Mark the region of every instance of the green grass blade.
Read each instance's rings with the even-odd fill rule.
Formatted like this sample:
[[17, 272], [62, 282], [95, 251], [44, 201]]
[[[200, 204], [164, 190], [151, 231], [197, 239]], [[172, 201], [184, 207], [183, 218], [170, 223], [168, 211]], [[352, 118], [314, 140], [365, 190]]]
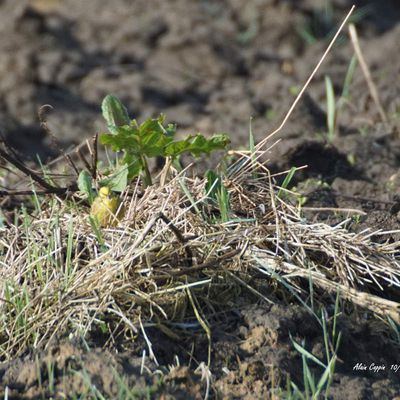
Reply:
[[335, 137], [335, 130], [336, 110], [335, 97], [333, 85], [331, 80], [329, 76], [325, 76], [326, 97], [327, 109], [327, 116], [328, 138], [328, 143], [332, 143]]
[[291, 335], [289, 335], [292, 342], [295, 348], [298, 352], [322, 367], [323, 367], [324, 369], [328, 367], [317, 358], [316, 357], [301, 346], [293, 339]]
[[183, 191], [195, 210], [204, 220], [205, 218], [205, 217], [201, 211], [197, 206], [197, 204], [186, 185], [183, 179], [179, 178], [178, 177], [180, 185]]
[[353, 56], [351, 60], [348, 68], [346, 74], [342, 91], [341, 98], [347, 100], [349, 100], [350, 86], [354, 75], [355, 69], [357, 65], [357, 60], [356, 56]]
[[277, 194], [278, 197], [281, 198], [285, 189], [287, 189], [287, 188], [294, 176], [296, 172], [297, 168], [295, 167], [291, 167], [290, 171], [289, 171], [284, 180]]
[[324, 386], [328, 386], [330, 378], [331, 377], [333, 376], [335, 365], [336, 360], [336, 356], [333, 356], [328, 365], [320, 379], [317, 385], [317, 386], [314, 399], [318, 399], [318, 397], [324, 387]]

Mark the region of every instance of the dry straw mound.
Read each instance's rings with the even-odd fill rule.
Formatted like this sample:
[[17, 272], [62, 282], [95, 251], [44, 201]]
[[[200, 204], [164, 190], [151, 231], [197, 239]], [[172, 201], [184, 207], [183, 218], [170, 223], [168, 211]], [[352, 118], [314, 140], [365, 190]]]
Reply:
[[95, 232], [88, 219], [88, 208], [76, 200], [62, 200], [55, 195], [43, 200], [40, 208], [32, 217], [25, 215], [22, 223], [2, 228], [0, 243], [0, 320], [0, 359], [6, 359], [22, 352], [29, 346], [38, 347], [46, 346], [53, 337], [64, 334], [81, 335], [104, 326], [111, 340], [122, 333], [133, 335], [149, 326], [156, 326], [172, 336], [188, 322], [195, 320], [209, 334], [208, 319], [220, 310], [231, 306], [247, 293], [256, 294], [266, 301], [273, 301], [276, 290], [288, 290], [301, 300], [311, 284], [333, 294], [338, 290], [343, 297], [380, 315], [387, 315], [399, 322], [399, 304], [387, 299], [387, 288], [400, 285], [399, 243], [374, 243], [370, 236], [386, 233], [365, 231], [357, 234], [346, 231], [344, 222], [336, 226], [319, 223], [310, 224], [302, 218], [300, 210], [282, 200], [267, 170], [255, 174], [236, 173], [225, 181], [231, 200], [231, 220], [226, 223], [216, 223], [212, 216], [218, 216], [218, 210], [205, 197], [205, 179], [189, 179], [182, 173], [177, 175], [165, 186], [154, 185], [141, 192], [139, 185], [124, 192], [126, 215], [118, 227]]

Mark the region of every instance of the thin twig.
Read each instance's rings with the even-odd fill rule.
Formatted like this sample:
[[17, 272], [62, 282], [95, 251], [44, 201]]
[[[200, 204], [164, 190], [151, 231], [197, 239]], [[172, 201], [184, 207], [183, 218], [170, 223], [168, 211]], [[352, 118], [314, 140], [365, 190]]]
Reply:
[[188, 259], [188, 266], [191, 267], [193, 263], [193, 253], [191, 249], [187, 244], [188, 240], [184, 237], [177, 227], [172, 223], [172, 221], [161, 212], [160, 212], [158, 216], [159, 220], [160, 218], [174, 234], [179, 242], [181, 242], [184, 246], [185, 251]]
[[93, 136], [92, 141], [92, 154], [91, 152], [92, 158], [92, 167], [91, 169], [92, 177], [95, 181], [97, 177], [97, 171], [98, 151], [98, 133], [97, 133]]
[[232, 258], [240, 253], [240, 249], [235, 249], [219, 257], [214, 258], [204, 263], [191, 267], [190, 270], [186, 269], [177, 269], [166, 271], [164, 276], [160, 274], [152, 276], [153, 280], [159, 281], [167, 279], [172, 277], [176, 277], [184, 275], [191, 274], [195, 272], [201, 271], [227, 261], [231, 261]]
[[313, 211], [318, 212], [325, 211], [340, 212], [351, 213], [355, 213], [361, 215], [367, 215], [367, 213], [361, 210], [350, 208], [343, 208], [325, 207], [301, 207], [302, 210]]
[[[83, 142], [78, 145], [73, 147], [72, 149], [65, 153], [66, 155], [70, 156], [77, 153], [77, 149], [83, 148], [86, 144], [87, 143]], [[55, 164], [61, 160], [65, 156], [61, 155], [50, 161], [46, 164], [47, 167], [51, 166]]]
[[331, 191], [334, 196], [357, 201], [371, 202], [372, 203], [389, 205], [393, 205], [397, 203], [396, 201], [390, 201], [380, 200], [372, 198], [360, 196], [355, 196], [342, 194], [336, 191]]
[[388, 119], [380, 101], [377, 88], [373, 81], [369, 68], [365, 60], [360, 46], [357, 32], [354, 24], [350, 24], [348, 29], [353, 47], [361, 67], [369, 89], [372, 98], [377, 108], [380, 115], [382, 121], [386, 124], [388, 123]]
[[59, 188], [53, 187], [55, 188], [44, 190], [23, 190], [19, 191], [13, 190], [0, 190], [0, 197], [9, 196], [18, 196], [41, 195], [54, 194], [61, 195], [66, 193], [69, 191], [74, 191], [74, 188], [72, 187]]
[[[261, 141], [256, 145], [255, 150], [258, 153], [259, 150], [263, 148], [270, 138], [280, 132], [286, 123], [289, 118], [306, 90], [328, 54], [351, 15], [356, 6], [353, 5], [335, 34], [321, 58], [305, 83], [289, 109], [280, 125], [273, 132], [269, 134]], [[243, 158], [239, 159], [231, 168], [231, 170], [236, 171], [236, 168], [239, 163], [243, 163], [240, 173], [243, 174], [249, 167], [248, 165], [250, 161], [254, 162], [260, 158], [263, 153], [259, 153], [256, 157], [248, 158], [243, 161]], [[247, 167], [246, 170], [243, 168]]]
[[90, 172], [92, 171], [92, 169], [89, 163], [83, 153], [81, 148], [77, 148], [76, 152], [79, 158], [85, 166], [86, 170]]
[[58, 151], [67, 161], [71, 166], [77, 175], [79, 175], [79, 171], [75, 164], [69, 155], [65, 153], [63, 149], [59, 146], [58, 141], [54, 134], [51, 131], [47, 124], [46, 113], [47, 110], [52, 110], [53, 108], [50, 104], [45, 104], [39, 108], [38, 115], [40, 123], [40, 125], [46, 133], [51, 139], [54, 149]]
[[1, 147], [0, 150], [0, 156], [4, 158], [7, 161], [12, 164], [18, 169], [26, 175], [30, 177], [45, 189], [50, 190], [56, 190], [59, 189], [51, 185], [38, 175], [38, 174], [27, 167], [20, 161], [12, 156], [8, 154]]
[[257, 144], [256, 149], [257, 150], [261, 149], [270, 138], [281, 130], [286, 123], [289, 118], [306, 90], [325, 59], [336, 41], [356, 6], [353, 5], [340, 26], [319, 61], [302, 88], [288, 111], [279, 127], [265, 138], [261, 142]]

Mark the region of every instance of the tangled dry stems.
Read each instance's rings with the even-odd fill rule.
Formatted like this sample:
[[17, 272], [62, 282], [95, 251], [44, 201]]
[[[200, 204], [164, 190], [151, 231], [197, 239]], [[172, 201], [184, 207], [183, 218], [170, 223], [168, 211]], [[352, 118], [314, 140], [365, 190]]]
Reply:
[[[302, 218], [298, 209], [279, 198], [267, 170], [263, 169], [255, 178], [254, 170], [250, 175], [240, 174], [226, 183], [231, 197], [232, 221], [225, 223], [211, 222], [212, 215], [218, 216], [217, 209], [206, 200], [204, 179], [190, 179], [181, 173], [163, 187], [154, 185], [141, 193], [138, 186], [125, 193], [126, 215], [119, 227], [102, 230], [100, 236], [95, 234], [88, 220], [88, 210], [78, 203], [54, 198], [42, 203], [41, 211], [32, 217], [27, 217], [21, 225], [13, 225], [2, 229], [0, 268], [1, 289], [0, 296], [0, 359], [6, 359], [22, 352], [29, 346], [44, 347], [57, 335], [68, 333], [82, 335], [106, 325], [110, 341], [121, 332], [135, 335], [140, 327], [157, 326], [175, 338], [179, 336], [178, 326], [197, 319], [204, 328], [208, 317], [228, 304], [233, 305], [245, 288], [268, 301], [271, 281], [283, 279], [298, 290], [302, 282], [312, 280], [313, 284], [334, 293], [339, 289], [343, 297], [376, 313], [399, 321], [399, 304], [386, 298], [386, 288], [393, 286], [400, 287], [399, 243], [375, 243], [370, 238], [377, 233], [384, 237], [384, 232], [350, 233], [345, 228], [346, 221], [333, 227], [323, 223], [311, 224]], [[262, 277], [263, 296], [260, 292], [260, 272]]]

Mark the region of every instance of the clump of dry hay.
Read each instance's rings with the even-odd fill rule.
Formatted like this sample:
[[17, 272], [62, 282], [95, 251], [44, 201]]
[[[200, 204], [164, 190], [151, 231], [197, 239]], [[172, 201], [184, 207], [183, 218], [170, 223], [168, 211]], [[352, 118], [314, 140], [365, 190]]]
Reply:
[[141, 192], [138, 185], [125, 193], [126, 215], [119, 227], [103, 230], [96, 235], [88, 220], [88, 208], [73, 202], [53, 198], [52, 202], [43, 202], [41, 210], [32, 218], [27, 217], [23, 225], [14, 225], [1, 229], [0, 250], [0, 358], [5, 359], [22, 352], [29, 346], [44, 347], [53, 337], [71, 332], [82, 336], [107, 321], [110, 338], [119, 331], [133, 333], [152, 324], [173, 336], [175, 327], [189, 318], [198, 320], [207, 332], [206, 317], [229, 303], [234, 304], [237, 293], [246, 288], [264, 298], [273, 297], [270, 281], [285, 281], [301, 292], [301, 281], [312, 281], [315, 286], [334, 293], [339, 289], [342, 296], [377, 313], [399, 321], [399, 303], [386, 299], [386, 287], [400, 286], [399, 243], [375, 243], [371, 240], [372, 232], [353, 233], [346, 231], [342, 224], [333, 227], [323, 223], [310, 224], [302, 218], [298, 209], [280, 199], [267, 170], [259, 169], [258, 173], [240, 174], [225, 182], [231, 197], [232, 220], [224, 224], [211, 222], [210, 215], [218, 213], [205, 198], [205, 179], [190, 179], [183, 174], [177, 175], [165, 187], [154, 185]]

